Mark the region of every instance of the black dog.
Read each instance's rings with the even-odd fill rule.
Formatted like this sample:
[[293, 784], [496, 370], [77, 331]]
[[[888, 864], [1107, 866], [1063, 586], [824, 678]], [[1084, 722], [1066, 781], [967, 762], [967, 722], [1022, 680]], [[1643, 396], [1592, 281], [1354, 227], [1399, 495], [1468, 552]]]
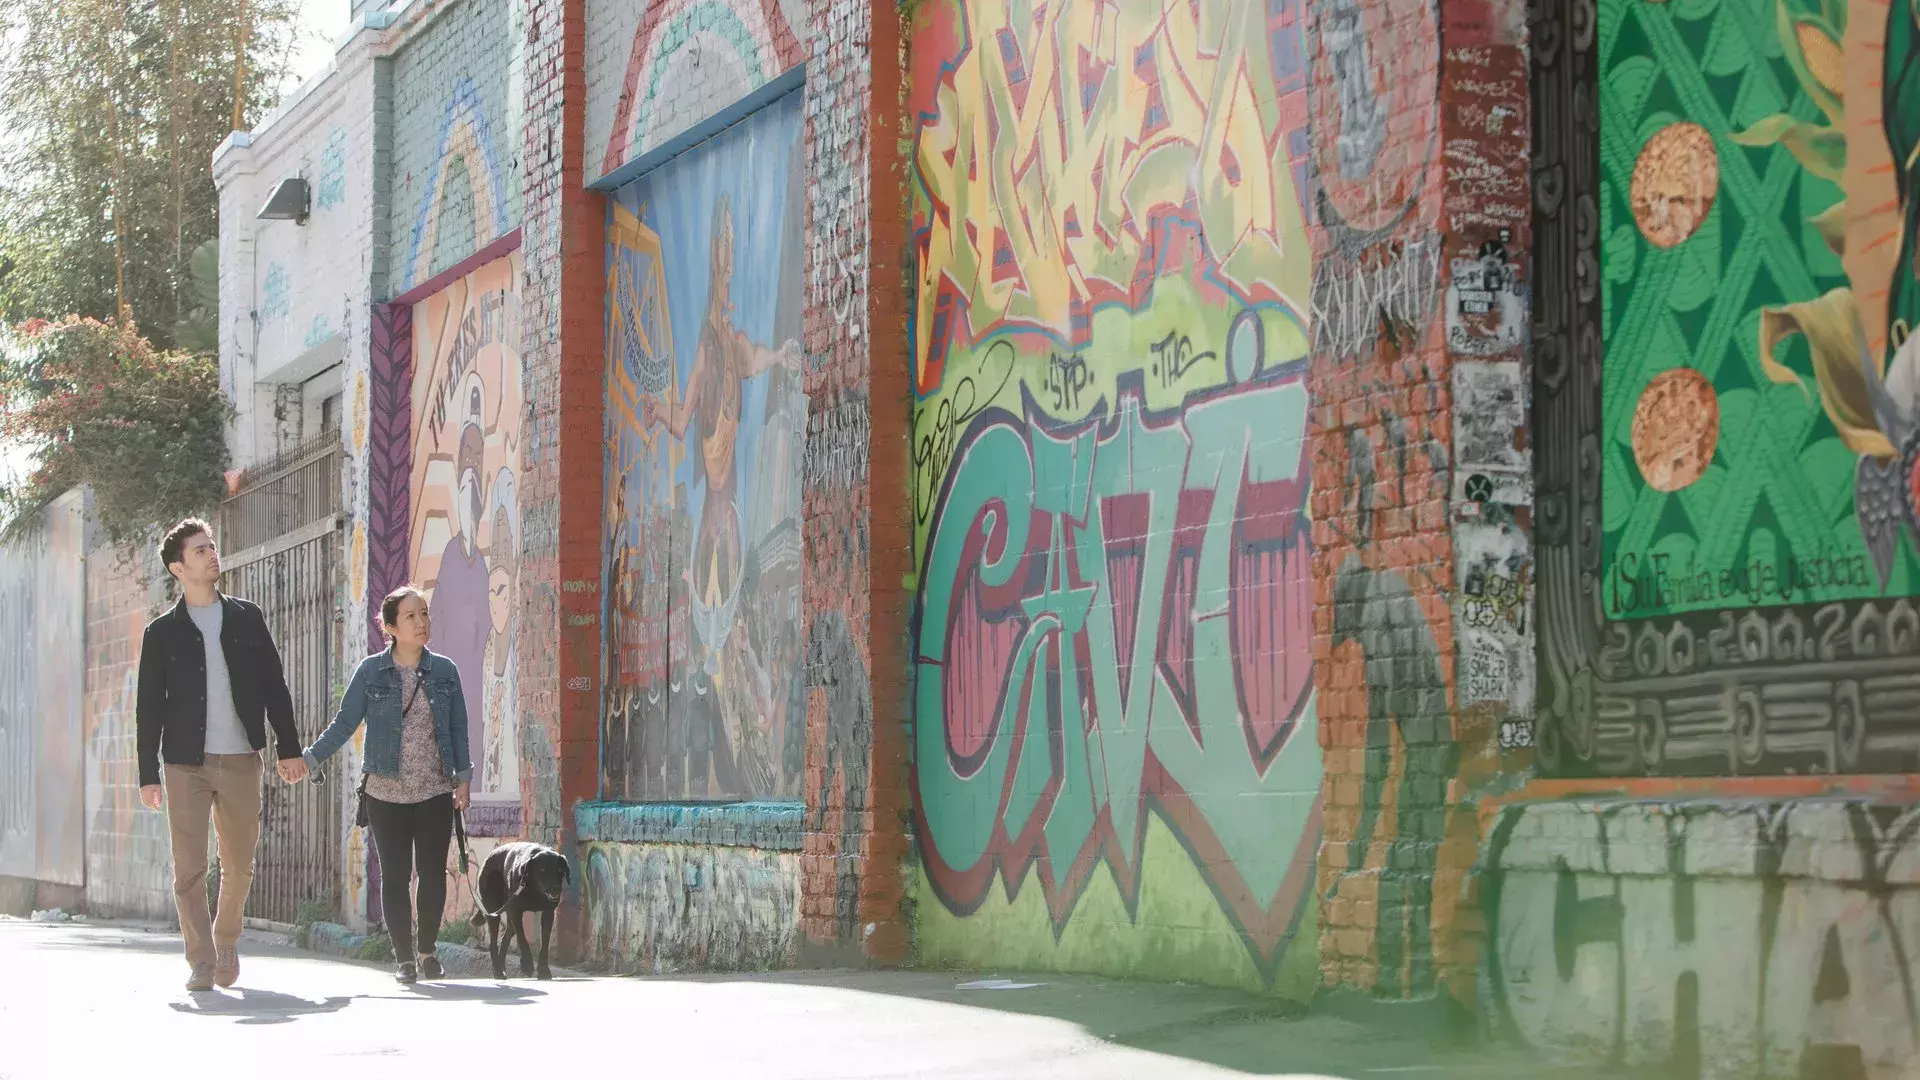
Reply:
[[[548, 960], [550, 936], [556, 910], [570, 877], [570, 865], [564, 856], [547, 846], [530, 842], [514, 842], [497, 847], [486, 858], [478, 880], [479, 908], [470, 920], [473, 926], [487, 925], [494, 978], [506, 979], [506, 952], [517, 936], [522, 977], [534, 976], [535, 968], [523, 919], [524, 912], [533, 911], [540, 913], [541, 940], [537, 968], [539, 980], [552, 979]], [[507, 924], [504, 939], [499, 935], [502, 919]]]

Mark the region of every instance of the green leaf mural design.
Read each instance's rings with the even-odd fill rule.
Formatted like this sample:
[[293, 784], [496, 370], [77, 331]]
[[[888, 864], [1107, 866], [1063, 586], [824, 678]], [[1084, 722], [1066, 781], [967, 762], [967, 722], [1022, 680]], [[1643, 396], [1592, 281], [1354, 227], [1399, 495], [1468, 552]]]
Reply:
[[1846, 143], [1844, 134], [1836, 129], [1795, 119], [1785, 114], [1777, 114], [1761, 121], [1746, 131], [1732, 133], [1731, 138], [1742, 145], [1760, 147], [1784, 145], [1808, 172], [1837, 183], [1841, 181], [1846, 163]]
[[[1883, 62], [1874, 42], [1849, 41], [1847, 0], [1600, 0], [1603, 389], [1603, 596], [1613, 618], [1875, 596], [1920, 580], [1920, 555], [1907, 522], [1864, 521], [1855, 504], [1856, 465], [1863, 454], [1879, 462], [1920, 443], [1904, 426], [1905, 393], [1920, 425], [1920, 342], [1908, 367], [1868, 346], [1856, 293], [1889, 284], [1848, 280], [1847, 246], [1864, 228], [1848, 198], [1850, 141], [1871, 128], [1871, 108], [1850, 128], [1847, 121], [1848, 47]], [[1886, 212], [1886, 230], [1900, 229], [1900, 256], [1887, 315], [1894, 345], [1920, 320], [1914, 186], [1920, 165], [1920, 32], [1914, 0], [1894, 0], [1884, 46], [1884, 134], [1899, 172], [1899, 219]], [[1846, 563], [1840, 582], [1803, 583], [1785, 596], [1718, 587], [1722, 573], [1766, 562], [1780, 574], [1816, 558]], [[1664, 556], [1665, 583], [1647, 579], [1656, 556]], [[1884, 188], [1860, 208], [1887, 206]], [[1709, 208], [1699, 179], [1712, 184]]]
[[1910, 331], [1920, 320], [1920, 280], [1914, 272], [1915, 238], [1920, 229], [1920, 199], [1914, 198], [1916, 170], [1920, 168], [1920, 73], [1920, 12], [1911, 0], [1896, 0], [1890, 5], [1884, 54], [1883, 121], [1886, 137], [1897, 172], [1898, 189], [1903, 213], [1901, 254], [1889, 297], [1889, 326]]

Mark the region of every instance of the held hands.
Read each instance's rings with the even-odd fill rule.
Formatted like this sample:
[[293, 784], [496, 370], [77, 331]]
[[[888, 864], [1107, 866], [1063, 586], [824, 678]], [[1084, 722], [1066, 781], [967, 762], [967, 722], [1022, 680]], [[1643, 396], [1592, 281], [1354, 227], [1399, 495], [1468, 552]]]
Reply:
[[470, 800], [470, 782], [462, 782], [456, 786], [453, 792], [453, 803], [456, 811], [463, 811], [468, 807]]
[[150, 810], [160, 810], [162, 806], [162, 785], [144, 785], [140, 789], [140, 798], [143, 804]]
[[305, 779], [309, 774], [309, 768], [303, 758], [290, 758], [277, 761], [277, 770], [282, 780], [289, 784], [295, 784]]

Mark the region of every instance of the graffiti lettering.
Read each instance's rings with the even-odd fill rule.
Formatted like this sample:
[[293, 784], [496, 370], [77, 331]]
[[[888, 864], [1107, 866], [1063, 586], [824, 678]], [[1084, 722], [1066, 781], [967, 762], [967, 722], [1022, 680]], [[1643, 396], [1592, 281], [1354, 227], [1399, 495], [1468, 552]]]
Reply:
[[1216, 355], [1213, 351], [1195, 353], [1187, 336], [1170, 333], [1149, 347], [1155, 359], [1150, 369], [1163, 387], [1176, 386], [1188, 372], [1200, 364], [1214, 360]]
[[1438, 238], [1427, 234], [1385, 251], [1350, 260], [1334, 258], [1323, 260], [1315, 267], [1311, 326], [1315, 348], [1325, 350], [1339, 358], [1351, 357], [1370, 345], [1379, 335], [1383, 324], [1393, 329], [1422, 327], [1428, 322], [1439, 294], [1442, 251]]
[[1912, 972], [1920, 958], [1920, 891], [1912, 886], [1920, 859], [1913, 842], [1920, 819], [1914, 810], [1830, 801], [1753, 806], [1698, 802], [1675, 805], [1550, 803], [1512, 807], [1503, 813], [1489, 845], [1484, 892], [1495, 928], [1486, 965], [1496, 1022], [1510, 1035], [1550, 1054], [1608, 1060], [1629, 1069], [1675, 1065], [1706, 1079], [1762, 1076], [1904, 1076], [1920, 1052]]
[[1050, 355], [1044, 386], [1053, 393], [1053, 408], [1056, 413], [1076, 412], [1080, 407], [1080, 395], [1092, 382], [1084, 357], [1078, 354], [1063, 356], [1056, 353]]
[[982, 900], [997, 867], [1013, 889], [1031, 865], [1039, 866], [1053, 918], [1062, 924], [1101, 858], [1129, 893], [1138, 886], [1137, 854], [1148, 801], [1203, 857], [1199, 860], [1261, 964], [1275, 962], [1311, 873], [1321, 767], [1311, 708], [1309, 544], [1303, 499], [1306, 392], [1298, 379], [1268, 382], [1193, 404], [1179, 422], [1149, 423], [1130, 393], [1111, 420], [1056, 430], [997, 409], [980, 414], [958, 452], [931, 531], [923, 570], [916, 688], [917, 790], [924, 850], [934, 886], [951, 906], [967, 911]]
[[920, 133], [913, 170], [929, 206], [918, 240], [921, 277], [915, 321], [916, 389], [924, 395], [940, 387], [948, 340], [983, 340], [1002, 327], [1024, 327], [1057, 336], [1076, 348], [1091, 340], [1090, 310], [1112, 302], [1138, 308], [1166, 253], [1196, 242], [1196, 255], [1216, 264], [1207, 281], [1212, 300], [1278, 304], [1299, 314], [1308, 288], [1304, 207], [1292, 168], [1273, 166], [1305, 152], [1280, 139], [1265, 5], [1240, 0], [1207, 17], [1193, 4], [1052, 5], [1037, 19], [1007, 0], [989, 0], [966, 6], [963, 44]]
[[867, 392], [849, 390], [834, 404], [818, 412], [809, 411], [802, 472], [803, 482], [808, 487], [850, 490], [868, 477], [871, 436], [870, 406]]
[[[976, 415], [998, 396], [1014, 373], [1015, 352], [1011, 343], [1001, 339], [989, 348], [981, 367], [986, 372], [999, 371], [996, 376], [976, 381], [972, 375], [962, 376], [955, 382], [951, 393], [942, 398], [935, 407], [916, 412], [913, 436], [913, 454], [916, 522], [926, 522], [939, 492], [940, 481], [947, 473], [959, 434]], [[981, 384], [992, 388], [983, 393], [975, 388]]]

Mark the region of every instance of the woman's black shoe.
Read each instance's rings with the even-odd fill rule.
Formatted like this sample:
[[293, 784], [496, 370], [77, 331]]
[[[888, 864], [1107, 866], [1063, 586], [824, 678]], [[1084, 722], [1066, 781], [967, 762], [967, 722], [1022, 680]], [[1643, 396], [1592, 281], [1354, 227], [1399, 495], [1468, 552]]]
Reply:
[[417, 974], [416, 965], [412, 962], [403, 962], [398, 965], [396, 977], [401, 984], [414, 984], [417, 980]]
[[429, 955], [421, 958], [419, 962], [420, 977], [429, 980], [439, 980], [445, 977], [444, 969], [436, 956]]

